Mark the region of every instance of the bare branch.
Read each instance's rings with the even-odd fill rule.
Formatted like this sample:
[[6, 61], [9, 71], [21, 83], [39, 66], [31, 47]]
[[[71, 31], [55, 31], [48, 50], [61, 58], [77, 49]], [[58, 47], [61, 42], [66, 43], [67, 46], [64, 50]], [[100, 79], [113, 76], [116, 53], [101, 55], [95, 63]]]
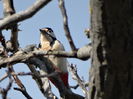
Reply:
[[68, 40], [71, 47], [72, 51], [76, 51], [76, 48], [72, 39], [69, 28], [68, 24], [68, 20], [67, 13], [65, 7], [64, 0], [58, 0], [60, 9], [61, 9], [61, 11], [63, 18], [63, 27], [64, 25], [65, 34]]
[[24, 51], [20, 51], [16, 52], [13, 56], [9, 57], [5, 58], [7, 57], [1, 57], [0, 64], [0, 68], [5, 67], [6, 67], [7, 64], [14, 64], [22, 62], [22, 63], [29, 59], [30, 58], [39, 56], [48, 55], [56, 55], [58, 57], [64, 57], [75, 58], [84, 59], [88, 59], [90, 57], [91, 53], [91, 47], [89, 46], [85, 46], [87, 47], [83, 48], [85, 50], [82, 50], [82, 48], [78, 50], [77, 53], [73, 52], [58, 51], [47, 51], [49, 52], [45, 51], [35, 50], [36, 51], [31, 51], [27, 53]]
[[38, 59], [36, 59], [36, 61], [34, 61], [35, 59], [36, 58], [29, 60], [32, 61], [33, 65], [32, 63], [32, 65], [28, 63], [27, 64], [30, 70], [34, 75], [32, 75], [33, 78], [36, 82], [40, 90], [45, 97], [47, 97], [47, 99], [54, 99], [55, 98], [56, 99], [56, 96], [52, 93], [50, 84], [48, 78], [44, 77], [46, 78], [42, 77], [44, 78], [40, 77], [40, 75], [47, 75], [46, 71], [40, 70], [40, 72], [39, 72], [35, 69], [33, 61], [35, 62], [35, 64], [38, 64], [37, 66], [39, 66], [43, 68], [45, 64], [41, 64], [43, 63]]
[[[4, 49], [6, 49], [5, 37], [3, 35], [1, 29], [0, 32], [0, 41]], [[4, 50], [3, 49], [3, 51], [4, 51]]]
[[[35, 74], [31, 72], [27, 72], [26, 74], [26, 72], [22, 72], [14, 73], [12, 71], [11, 75], [18, 76], [37, 76]], [[39, 78], [46, 77], [50, 77], [55, 76], [59, 73], [57, 72], [53, 72], [53, 73], [46, 75], [47, 74], [39, 75], [38, 74]], [[0, 82], [7, 78], [8, 77], [8, 73], [7, 73], [2, 77], [0, 78]]]
[[[21, 89], [23, 94], [30, 97], [27, 92], [25, 87], [22, 83], [20, 79], [19, 79], [17, 75], [11, 75], [13, 73], [14, 74], [15, 72], [13, 68], [14, 67], [9, 66], [8, 69], [8, 75], [9, 77], [12, 76], [14, 79], [16, 83], [20, 88]], [[30, 99], [32, 98], [27, 98]]]
[[[70, 86], [70, 88], [76, 89], [80, 86], [78, 84], [74, 86]], [[90, 83], [85, 83], [85, 87], [89, 87]]]
[[[25, 89], [25, 88], [21, 81], [18, 77], [17, 75], [12, 75], [16, 83], [21, 89]], [[10, 74], [15, 73], [15, 72], [12, 66], [8, 66], [8, 69]]]
[[[11, 43], [12, 51], [14, 51], [14, 52], [18, 50], [18, 44], [19, 46], [18, 41], [18, 26], [16, 22], [15, 24], [13, 24], [9, 27], [4, 27], [7, 29], [11, 28], [9, 29], [11, 29], [11, 35], [10, 39]], [[13, 0], [3, 0], [4, 14], [5, 17], [8, 17], [12, 15], [16, 12], [14, 8], [14, 5]]]
[[13, 81], [9, 76], [9, 83], [5, 89], [0, 88], [0, 93], [2, 94], [2, 98], [5, 99], [7, 99], [7, 95], [12, 86]]
[[78, 84], [74, 86], [70, 86], [70, 88], [76, 89], [80, 86]]
[[7, 26], [11, 25], [11, 24], [19, 22], [29, 18], [36, 14], [40, 9], [48, 4], [51, 0], [37, 0], [33, 5], [26, 10], [18, 13], [16, 14], [11, 15], [13, 16], [9, 16], [5, 18], [2, 20], [0, 20], [0, 29], [2, 29]]
[[4, 16], [6, 17], [11, 15], [15, 13], [14, 7], [13, 4], [13, 0], [3, 0], [3, 4]]
[[22, 92], [23, 95], [28, 99], [32, 99], [32, 98], [27, 92], [25, 89], [18, 88], [14, 88], [14, 90], [16, 90]]
[[72, 63], [70, 67], [69, 65], [69, 69], [72, 75], [72, 78], [77, 81], [78, 85], [80, 86], [83, 91], [83, 92], [85, 95], [87, 99], [88, 99], [89, 95], [88, 97], [89, 93], [88, 95], [88, 90], [87, 90], [85, 85], [86, 85], [84, 81], [82, 80], [81, 79], [77, 73], [77, 69], [75, 65], [74, 67]]
[[91, 51], [92, 47], [89, 45], [87, 45], [83, 47], [78, 49], [77, 52], [73, 51], [69, 52], [63, 51], [49, 51], [47, 52], [43, 51], [39, 51], [37, 52], [36, 50], [35, 54], [40, 55], [38, 54], [43, 55], [41, 54], [48, 55], [54, 55], [58, 57], [64, 57], [73, 58], [77, 58], [83, 60], [88, 60], [89, 59], [91, 55]]
[[0, 82], [7, 78], [8, 77], [8, 73], [7, 73], [0, 78]]
[[17, 24], [14, 24], [14, 25], [11, 30], [11, 35], [10, 39], [12, 48], [15, 53], [17, 51], [19, 46], [18, 39], [18, 28]]

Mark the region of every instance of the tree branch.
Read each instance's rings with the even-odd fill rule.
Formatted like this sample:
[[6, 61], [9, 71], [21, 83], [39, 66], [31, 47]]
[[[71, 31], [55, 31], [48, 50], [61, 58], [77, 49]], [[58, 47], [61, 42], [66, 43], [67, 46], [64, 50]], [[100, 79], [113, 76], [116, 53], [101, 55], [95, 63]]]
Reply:
[[[14, 64], [22, 62], [22, 63], [29, 59], [30, 58], [39, 56], [48, 55], [56, 55], [58, 57], [64, 57], [75, 58], [84, 59], [88, 59], [90, 57], [91, 53], [91, 47], [90, 46], [86, 46], [82, 48], [77, 51], [77, 53], [73, 52], [58, 51], [47, 51], [49, 52], [45, 51], [35, 50], [36, 51], [31, 51], [27, 53], [24, 51], [20, 51], [16, 52], [13, 56], [9, 57], [1, 57], [0, 64], [0, 68], [5, 67], [6, 67], [7, 64]], [[89, 47], [90, 49], [88, 49]]]
[[14, 88], [14, 90], [16, 90], [22, 92], [23, 95], [28, 99], [32, 99], [32, 98], [27, 92], [25, 89], [18, 88]]
[[18, 27], [17, 23], [15, 24], [14, 25], [11, 30], [11, 35], [10, 39], [12, 48], [14, 53], [15, 52], [17, 51], [19, 46], [18, 39]]
[[0, 88], [0, 92], [2, 95], [2, 99], [7, 99], [7, 95], [12, 86], [13, 81], [9, 76], [9, 83], [5, 89]]
[[[50, 60], [48, 60], [45, 56], [44, 58], [44, 54], [46, 54], [46, 52], [45, 51], [41, 51], [44, 52], [40, 54], [39, 51], [40, 50], [30, 51], [26, 49], [26, 51], [19, 51], [12, 56], [8, 58], [1, 58], [0, 63], [0, 65], [5, 67], [6, 64], [13, 64], [21, 62], [23, 62], [27, 64], [28, 64], [29, 67], [31, 71], [32, 72], [36, 75], [39, 75], [38, 70], [37, 72], [34, 66], [39, 67], [40, 71], [40, 73], [41, 75], [45, 73], [45, 74], [49, 74], [54, 72], [56, 70], [53, 67], [53, 65]], [[76, 97], [80, 97], [80, 99], [81, 99], [85, 98], [81, 96], [73, 93], [65, 87], [62, 81], [59, 76], [54, 76], [49, 78], [52, 79], [57, 83], [59, 91], [62, 97], [69, 97], [66, 99], [71, 99], [71, 96]], [[45, 96], [46, 94], [46, 89], [47, 89], [45, 85], [47, 83], [45, 82], [46, 80], [45, 78], [41, 78], [38, 76], [33, 76], [33, 77], [38, 84], [38, 85], [40, 89], [44, 94]], [[28, 51], [30, 52], [25, 52]]]
[[69, 52], [63, 51], [46, 51], [48, 52], [44, 51], [36, 51], [35, 54], [40, 55], [44, 54], [45, 55], [54, 55], [58, 57], [62, 57], [73, 58], [77, 58], [83, 60], [88, 60], [90, 58], [91, 54], [91, 48], [93, 48], [89, 45], [87, 45], [83, 47], [78, 49], [77, 52], [73, 51]]
[[7, 17], [2, 20], [0, 20], [0, 29], [2, 29], [12, 24], [22, 21], [31, 17], [37, 13], [40, 9], [48, 4], [51, 0], [37, 0], [33, 5], [26, 10], [12, 15], [13, 16], [9, 16]]
[[[11, 75], [24, 76], [35, 76], [35, 74], [31, 72], [19, 72], [17, 73], [11, 73]], [[37, 75], [41, 78], [46, 77], [50, 77], [54, 76], [58, 74], [58, 72], [53, 72], [53, 73], [46, 75], [47, 74], [39, 75]], [[2, 78], [3, 80], [8, 77], [8, 74], [5, 74]], [[3, 77], [4, 77], [4, 78], [3, 79]]]
[[72, 78], [77, 81], [78, 85], [80, 86], [83, 91], [83, 92], [85, 95], [86, 99], [89, 99], [88, 96], [89, 98], [88, 94], [89, 96], [88, 91], [89, 90], [87, 90], [85, 85], [86, 85], [84, 81], [82, 80], [81, 79], [77, 73], [77, 69], [75, 65], [74, 67], [72, 63], [70, 67], [69, 65], [69, 69], [72, 75]]
[[[41, 75], [45, 74], [48, 75], [57, 71], [55, 69], [54, 67], [53, 69], [54, 65], [50, 60], [45, 57], [43, 56], [45, 55], [41, 56], [39, 55], [38, 57], [30, 58], [30, 60], [25, 61], [28, 62], [29, 65], [28, 65], [31, 71], [36, 73], [36, 69], [35, 71], [34, 66], [38, 67], [40, 70], [41, 71], [39, 71]], [[57, 85], [57, 87], [60, 93], [60, 96], [63, 98], [71, 99], [71, 96], [76, 97], [78, 97], [78, 99], [82, 99], [85, 98], [79, 95], [75, 94], [65, 87], [62, 81], [58, 75], [54, 75], [50, 77], [51, 80], [52, 78]], [[43, 94], [47, 97], [51, 96], [52, 92], [51, 94], [51, 89], [48, 82], [46, 81], [49, 81], [45, 78], [43, 78], [41, 79], [42, 83], [38, 84], [40, 87], [41, 85], [41, 87], [45, 94]], [[35, 50], [34, 49], [32, 45], [31, 48], [27, 46], [25, 50], [25, 52], [29, 53], [31, 50]], [[53, 94], [52, 97], [55, 97]], [[36, 77], [39, 78], [41, 77]]]
[[[50, 60], [43, 56], [39, 56], [38, 58], [33, 58], [29, 61], [28, 62], [29, 64], [33, 64], [39, 68], [40, 70], [40, 74], [43, 75], [43, 74], [48, 75], [53, 73], [56, 72], [55, 68], [53, 68], [54, 66], [52, 65], [54, 65]], [[61, 96], [65, 96], [66, 94], [70, 94], [71, 93], [64, 85], [62, 81], [58, 75], [59, 74], [54, 75], [48, 78], [55, 80], [54, 81], [57, 85], [58, 90], [59, 90]], [[49, 91], [49, 88], [47, 86], [52, 87], [50, 86], [49, 85], [49, 83], [44, 81], [48, 81], [46, 80], [48, 79], [44, 78], [42, 79], [44, 84], [43, 87], [46, 87], [42, 89], [44, 89], [48, 88], [46, 91], [45, 89], [45, 94], [46, 96], [46, 92]], [[46, 85], [47, 83], [48, 85]]]
[[16, 83], [21, 89], [25, 89], [25, 88], [21, 81], [18, 77], [17, 75], [11, 75], [11, 74], [16, 72], [14, 71], [13, 67], [8, 65], [8, 71], [11, 76], [13, 76], [14, 79]]
[[0, 82], [1, 82], [8, 77], [8, 73], [7, 73], [0, 78]]
[[[44, 96], [48, 99], [54, 99], [55, 98], [56, 99], [56, 97], [51, 90], [51, 88], [48, 78], [44, 77], [43, 78], [39, 76], [42, 75], [47, 75], [46, 71], [47, 71], [45, 67], [45, 65], [42, 61], [37, 58], [31, 58], [28, 62], [27, 64], [30, 70], [34, 75], [32, 75], [33, 78], [36, 82], [40, 90]], [[35, 67], [35, 66], [38, 67], [40, 67], [40, 71], [37, 71]]]
[[69, 43], [72, 50], [72, 51], [76, 51], [76, 48], [71, 36], [71, 35], [68, 24], [68, 19], [66, 10], [64, 0], [58, 0], [60, 9], [63, 17], [63, 23], [65, 34], [67, 38]]
[[3, 4], [4, 16], [5, 17], [9, 16], [15, 13], [15, 10], [13, 4], [13, 0], [2, 0], [3, 2]]
[[[12, 48], [13, 50], [11, 51], [17, 51], [19, 46], [18, 41], [18, 27], [17, 23], [13, 24], [12, 24], [10, 28], [11, 30], [11, 35], [10, 39]], [[5, 17], [11, 16], [12, 15], [16, 13], [14, 12], [16, 12], [14, 8], [14, 4], [13, 0], [3, 0], [4, 14]], [[9, 27], [6, 27], [7, 30]]]

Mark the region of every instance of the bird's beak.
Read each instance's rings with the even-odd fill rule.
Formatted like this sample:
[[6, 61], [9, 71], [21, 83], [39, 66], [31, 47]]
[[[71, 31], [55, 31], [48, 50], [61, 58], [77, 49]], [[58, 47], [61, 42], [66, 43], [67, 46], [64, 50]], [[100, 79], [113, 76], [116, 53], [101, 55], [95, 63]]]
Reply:
[[42, 31], [44, 30], [40, 29], [39, 28], [40, 32], [44, 32]]
[[47, 33], [48, 30], [46, 29], [40, 29], [40, 32], [45, 33]]

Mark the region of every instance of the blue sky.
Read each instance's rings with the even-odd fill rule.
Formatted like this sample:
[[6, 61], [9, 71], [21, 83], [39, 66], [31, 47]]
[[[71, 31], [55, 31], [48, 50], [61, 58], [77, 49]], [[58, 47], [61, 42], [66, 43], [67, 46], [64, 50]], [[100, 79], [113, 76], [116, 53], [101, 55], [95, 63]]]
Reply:
[[[26, 45], [33, 44], [39, 44], [39, 38], [40, 36], [39, 29], [45, 27], [50, 27], [54, 30], [55, 34], [60, 41], [64, 44], [66, 51], [70, 51], [71, 50], [68, 42], [65, 36], [64, 30], [63, 29], [62, 18], [60, 10], [58, 6], [58, 0], [54, 0], [51, 2], [45, 7], [39, 11], [36, 15], [29, 19], [19, 23], [20, 24], [19, 29], [23, 31], [20, 31], [19, 34], [19, 39], [20, 47], [24, 48]], [[89, 6], [89, 1], [87, 0], [65, 0], [65, 3], [67, 11], [68, 16], [69, 26], [71, 33], [72, 37], [77, 48], [79, 48], [85, 45], [86, 43], [87, 45], [89, 41], [87, 38], [84, 33], [84, 30], [90, 26], [90, 22], [89, 21], [90, 17], [89, 13], [89, 9], [88, 4]], [[32, 79], [33, 78], [29, 77], [25, 76], [27, 77], [20, 77], [20, 78], [24, 84], [29, 94], [35, 99], [42, 99], [43, 97], [36, 84]], [[71, 63], [76, 64], [78, 69], [78, 75], [79, 73], [80, 77], [84, 77], [84, 80], [88, 81], [88, 76], [90, 61], [83, 61], [76, 59], [68, 59], [70, 64]], [[34, 3], [36, 1], [34, 0], [14, 0], [16, 12], [19, 12], [24, 10]], [[13, 90], [13, 88], [12, 89], [8, 95], [11, 99], [21, 99], [25, 99], [25, 97], [19, 92]], [[26, 65], [22, 64], [18, 64], [14, 66], [17, 73], [18, 72], [25, 72], [29, 71]], [[5, 39], [8, 40], [10, 36], [10, 31], [3, 31], [3, 35], [7, 38]], [[2, 1], [0, 1], [0, 18], [3, 17], [2, 6]], [[69, 81], [70, 85], [76, 85], [76, 83], [75, 81], [71, 79], [71, 74], [69, 77], [70, 80]], [[0, 87], [5, 87], [7, 83], [7, 80], [4, 80], [1, 84], [0, 82]], [[72, 90], [76, 93], [83, 95], [83, 94], [80, 88], [76, 89], [78, 90]], [[0, 69], [0, 77], [4, 74], [5, 70], [6, 69], [2, 69], [1, 71]], [[56, 94], [58, 94], [57, 90], [53, 86], [53, 92]], [[13, 84], [13, 87], [15, 87], [16, 85], [17, 84]]]

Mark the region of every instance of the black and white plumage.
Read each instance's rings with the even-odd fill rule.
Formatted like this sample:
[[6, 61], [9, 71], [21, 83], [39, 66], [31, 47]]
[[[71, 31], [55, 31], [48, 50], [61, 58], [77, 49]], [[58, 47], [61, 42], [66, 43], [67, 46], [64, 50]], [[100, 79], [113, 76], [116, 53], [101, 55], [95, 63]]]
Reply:
[[[41, 34], [40, 35], [40, 49], [46, 51], [50, 51], [48, 50], [55, 51], [53, 50], [58, 51], [63, 51], [65, 50], [63, 44], [58, 40], [57, 40], [55, 35], [52, 29], [47, 27], [45, 28], [40, 29]], [[66, 58], [53, 56], [52, 55], [48, 57], [51, 62], [53, 63], [56, 68], [54, 69], [58, 69], [61, 73], [60, 76], [62, 80], [64, 83], [64, 85], [68, 87], [68, 72], [67, 67], [68, 63]], [[54, 85], [56, 86], [56, 83], [55, 85], [54, 81], [50, 81], [53, 82]]]

